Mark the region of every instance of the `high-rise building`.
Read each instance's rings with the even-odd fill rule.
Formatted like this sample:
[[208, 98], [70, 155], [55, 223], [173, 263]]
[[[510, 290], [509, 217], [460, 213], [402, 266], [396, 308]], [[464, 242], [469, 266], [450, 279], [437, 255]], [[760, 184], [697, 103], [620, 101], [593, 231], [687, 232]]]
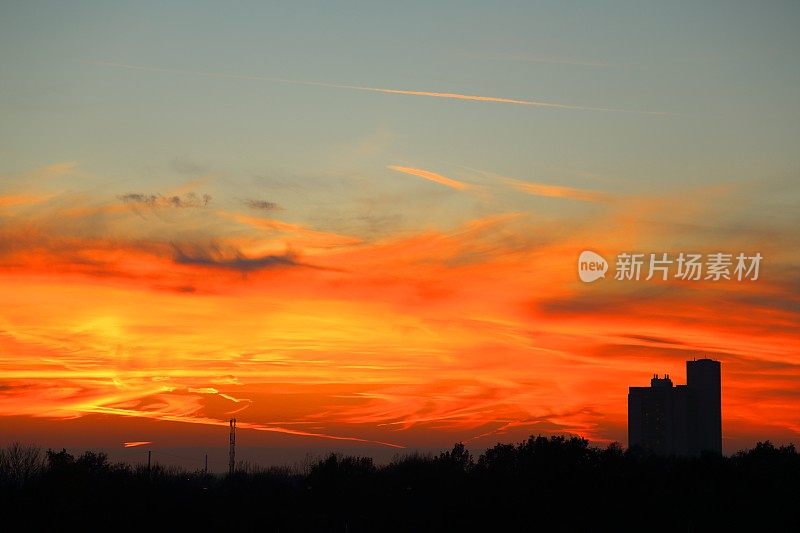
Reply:
[[630, 387], [628, 397], [628, 436], [629, 446], [640, 446], [655, 453], [667, 455], [698, 455], [705, 451], [722, 453], [720, 361], [708, 359], [687, 361], [687, 384], [674, 386], [668, 374], [661, 378], [657, 375], [652, 378], [650, 387]]
[[721, 367], [719, 361], [708, 359], [700, 359], [687, 362], [687, 383], [692, 395], [692, 417], [690, 421], [693, 425], [690, 442], [690, 453], [698, 453], [704, 451], [722, 452], [721, 395]]

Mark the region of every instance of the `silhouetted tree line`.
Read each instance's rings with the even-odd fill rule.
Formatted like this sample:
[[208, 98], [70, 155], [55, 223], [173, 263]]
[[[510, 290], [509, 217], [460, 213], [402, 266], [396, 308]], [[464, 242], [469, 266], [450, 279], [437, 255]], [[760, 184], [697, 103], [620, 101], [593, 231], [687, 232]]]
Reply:
[[332, 454], [303, 468], [265, 468], [242, 464], [233, 476], [214, 475], [171, 467], [110, 463], [104, 453], [88, 452], [76, 457], [63, 450], [42, 452], [36, 447], [13, 444], [0, 451], [0, 530], [15, 523], [8, 531], [63, 530], [88, 531], [218, 529], [222, 531], [447, 531], [470, 530], [495, 531], [699, 531], [740, 530], [750, 524], [764, 531], [800, 531], [800, 456], [793, 445], [777, 447], [766, 441], [732, 456], [706, 455], [696, 458], [659, 456], [613, 444], [605, 448], [590, 447], [585, 439], [537, 436], [517, 444], [498, 444], [474, 458], [462, 443], [439, 455], [404, 455], [383, 466], [376, 466], [371, 458]]

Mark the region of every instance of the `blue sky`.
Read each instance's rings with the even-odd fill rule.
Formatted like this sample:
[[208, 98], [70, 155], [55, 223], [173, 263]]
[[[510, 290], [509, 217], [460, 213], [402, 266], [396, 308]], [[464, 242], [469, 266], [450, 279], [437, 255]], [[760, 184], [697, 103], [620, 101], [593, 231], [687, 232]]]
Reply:
[[[401, 6], [369, 2], [238, 3], [222, 5], [196, 3], [21, 2], [4, 4], [0, 56], [3, 79], [2, 130], [4, 172], [21, 171], [52, 161], [76, 160], [104, 175], [140, 174], [181, 158], [214, 168], [236, 180], [261, 172], [333, 173], [339, 175], [374, 172], [369, 158], [341, 156], [343, 151], [375, 146], [379, 169], [385, 160], [443, 169], [458, 165], [522, 177], [592, 187], [592, 175], [617, 182], [610, 187], [664, 187], [666, 183], [784, 177], [798, 166], [793, 143], [799, 132], [796, 2], [728, 2], [629, 2], [405, 3]], [[668, 112], [664, 117], [623, 113], [534, 109], [366, 93], [320, 87], [165, 73], [129, 71], [93, 65], [86, 61], [106, 61], [154, 67], [387, 88], [465, 93], [590, 106]]]

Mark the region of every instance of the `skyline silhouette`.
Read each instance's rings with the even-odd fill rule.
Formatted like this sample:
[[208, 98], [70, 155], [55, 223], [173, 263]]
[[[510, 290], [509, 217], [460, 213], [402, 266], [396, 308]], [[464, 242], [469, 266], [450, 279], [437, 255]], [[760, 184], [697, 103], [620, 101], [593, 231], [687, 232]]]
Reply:
[[0, 511], [8, 527], [32, 530], [79, 528], [83, 530], [126, 530], [223, 527], [227, 530], [324, 531], [391, 531], [492, 530], [529, 527], [549, 516], [547, 528], [559, 531], [614, 531], [738, 529], [741, 524], [757, 518], [760, 527], [774, 531], [793, 531], [800, 525], [800, 512], [795, 504], [800, 495], [800, 456], [794, 446], [777, 447], [767, 441], [729, 457], [709, 453], [698, 457], [667, 457], [636, 447], [625, 450], [616, 445], [596, 449], [580, 438], [532, 436], [514, 444], [497, 444], [474, 456], [462, 442], [439, 454], [403, 454], [380, 466], [369, 457], [331, 454], [300, 466], [264, 468], [241, 462], [233, 473], [212, 475], [201, 469], [187, 470], [155, 464], [111, 463], [105, 455], [89, 451], [79, 454], [15, 445], [0, 449]]
[[628, 395], [628, 446], [638, 446], [662, 455], [688, 455], [697, 456], [704, 452], [722, 454], [721, 362], [707, 358], [686, 361], [687, 384], [674, 386], [668, 373], [661, 379], [657, 374], [652, 378], [650, 387], [630, 387]]

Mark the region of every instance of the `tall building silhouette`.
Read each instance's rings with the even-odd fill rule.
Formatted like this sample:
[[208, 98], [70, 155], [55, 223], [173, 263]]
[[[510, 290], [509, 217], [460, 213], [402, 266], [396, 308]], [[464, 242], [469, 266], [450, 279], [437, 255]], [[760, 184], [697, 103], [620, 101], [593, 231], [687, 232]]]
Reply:
[[720, 362], [710, 359], [686, 361], [687, 384], [674, 386], [669, 376], [660, 377], [654, 374], [649, 387], [630, 387], [628, 397], [628, 446], [640, 446], [655, 453], [667, 455], [698, 455], [705, 451], [722, 453]]

